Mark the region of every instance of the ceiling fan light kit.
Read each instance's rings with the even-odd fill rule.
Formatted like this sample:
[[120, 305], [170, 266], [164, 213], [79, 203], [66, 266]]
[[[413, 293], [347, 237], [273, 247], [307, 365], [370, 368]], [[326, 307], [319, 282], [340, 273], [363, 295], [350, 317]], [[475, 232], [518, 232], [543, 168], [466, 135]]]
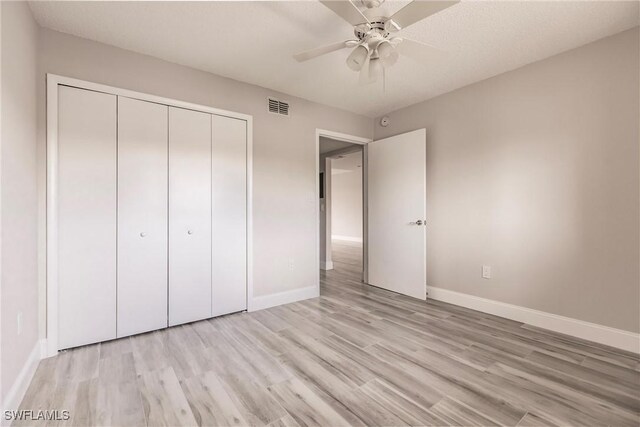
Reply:
[[[356, 39], [321, 47], [294, 55], [294, 59], [301, 62], [335, 51], [345, 48], [353, 48], [346, 61], [347, 67], [356, 72], [360, 72], [360, 84], [375, 83], [380, 77], [384, 78], [386, 68], [392, 67], [397, 61], [400, 55], [412, 56], [418, 60], [422, 59], [421, 51], [435, 49], [427, 44], [391, 35], [405, 28], [459, 2], [457, 1], [440, 1], [414, 0], [390, 16], [383, 16], [383, 11], [377, 9], [383, 4], [385, 0], [321, 0], [320, 2], [353, 26]], [[412, 46], [407, 49], [399, 49], [403, 42]], [[357, 6], [354, 1], [366, 9], [363, 13]]]
[[360, 44], [354, 49], [348, 57], [346, 61], [347, 65], [351, 70], [356, 71], [360, 71], [365, 63], [367, 58], [369, 55], [369, 47], [363, 44]]
[[377, 54], [385, 68], [392, 66], [396, 63], [399, 56], [398, 53], [389, 40], [384, 40], [379, 42], [376, 48]]

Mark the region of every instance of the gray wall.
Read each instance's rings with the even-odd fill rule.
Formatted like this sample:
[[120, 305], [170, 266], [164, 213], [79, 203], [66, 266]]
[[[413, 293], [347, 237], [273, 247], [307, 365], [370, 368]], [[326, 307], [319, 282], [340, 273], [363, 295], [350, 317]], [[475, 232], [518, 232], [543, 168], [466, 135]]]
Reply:
[[[1, 164], [1, 255], [0, 259], [1, 285], [0, 311], [1, 315], [0, 348], [2, 389], [0, 402], [4, 402], [6, 395], [35, 345], [38, 337], [37, 240], [36, 87], [37, 47], [37, 25], [32, 18], [27, 3], [1, 2], [2, 24], [2, 54], [1, 73], [2, 79], [1, 150], [0, 154]], [[22, 332], [18, 336], [17, 315], [22, 312]]]
[[[342, 159], [336, 159], [332, 161], [331, 201], [331, 233], [334, 238], [337, 237], [349, 238], [362, 240], [363, 225], [362, 174], [362, 168], [356, 165], [362, 166], [362, 151], [354, 153], [348, 154]], [[349, 172], [336, 173], [336, 169]]]
[[[39, 181], [43, 189], [45, 181], [45, 73], [52, 73], [214, 107], [250, 114], [254, 117], [253, 167], [254, 251], [254, 296], [260, 296], [312, 286], [317, 283], [317, 246], [316, 235], [318, 228], [316, 217], [316, 127], [368, 138], [372, 137], [372, 124], [369, 118], [286, 95], [291, 105], [291, 117], [283, 117], [267, 113], [267, 96], [283, 96], [273, 91], [99, 43], [45, 29], [40, 29], [40, 64], [38, 76], [39, 150], [38, 166], [41, 173]], [[40, 228], [44, 228], [45, 193], [40, 191]], [[40, 285], [42, 295], [46, 292], [42, 270]], [[44, 234], [40, 240], [41, 256], [44, 252]], [[41, 301], [41, 313], [46, 309]]]
[[[639, 222], [639, 32], [636, 28], [389, 114], [392, 125], [383, 129], [376, 120], [375, 135], [377, 139], [423, 127], [427, 129], [427, 160], [428, 285], [549, 312], [634, 332], [640, 331]], [[481, 265], [491, 265], [493, 279], [481, 279]]]

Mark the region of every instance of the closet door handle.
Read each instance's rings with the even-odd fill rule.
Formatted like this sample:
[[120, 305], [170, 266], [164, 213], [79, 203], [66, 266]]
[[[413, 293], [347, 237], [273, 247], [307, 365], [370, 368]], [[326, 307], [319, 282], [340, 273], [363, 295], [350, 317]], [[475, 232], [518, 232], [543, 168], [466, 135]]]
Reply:
[[145, 237], [147, 236], [147, 233], [145, 232], [140, 232], [140, 237], [144, 238]]
[[194, 233], [193, 230], [188, 230], [187, 233], [188, 235], [192, 235]]

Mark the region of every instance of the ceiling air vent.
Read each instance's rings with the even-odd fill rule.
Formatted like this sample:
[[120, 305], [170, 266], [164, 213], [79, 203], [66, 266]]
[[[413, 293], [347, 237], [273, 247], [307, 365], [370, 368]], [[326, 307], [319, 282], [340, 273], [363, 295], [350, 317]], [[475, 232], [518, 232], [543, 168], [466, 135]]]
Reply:
[[268, 111], [271, 113], [289, 116], [289, 109], [290, 107], [288, 103], [283, 101], [277, 100], [273, 98], [268, 98]]

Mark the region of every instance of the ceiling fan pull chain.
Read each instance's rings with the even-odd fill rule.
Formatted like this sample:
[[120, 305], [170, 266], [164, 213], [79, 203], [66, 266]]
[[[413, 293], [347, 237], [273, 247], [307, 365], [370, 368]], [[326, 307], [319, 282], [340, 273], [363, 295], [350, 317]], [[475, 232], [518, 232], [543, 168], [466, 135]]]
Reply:
[[387, 68], [383, 67], [382, 75], [382, 79], [383, 93], [384, 95], [386, 92], [386, 69]]

